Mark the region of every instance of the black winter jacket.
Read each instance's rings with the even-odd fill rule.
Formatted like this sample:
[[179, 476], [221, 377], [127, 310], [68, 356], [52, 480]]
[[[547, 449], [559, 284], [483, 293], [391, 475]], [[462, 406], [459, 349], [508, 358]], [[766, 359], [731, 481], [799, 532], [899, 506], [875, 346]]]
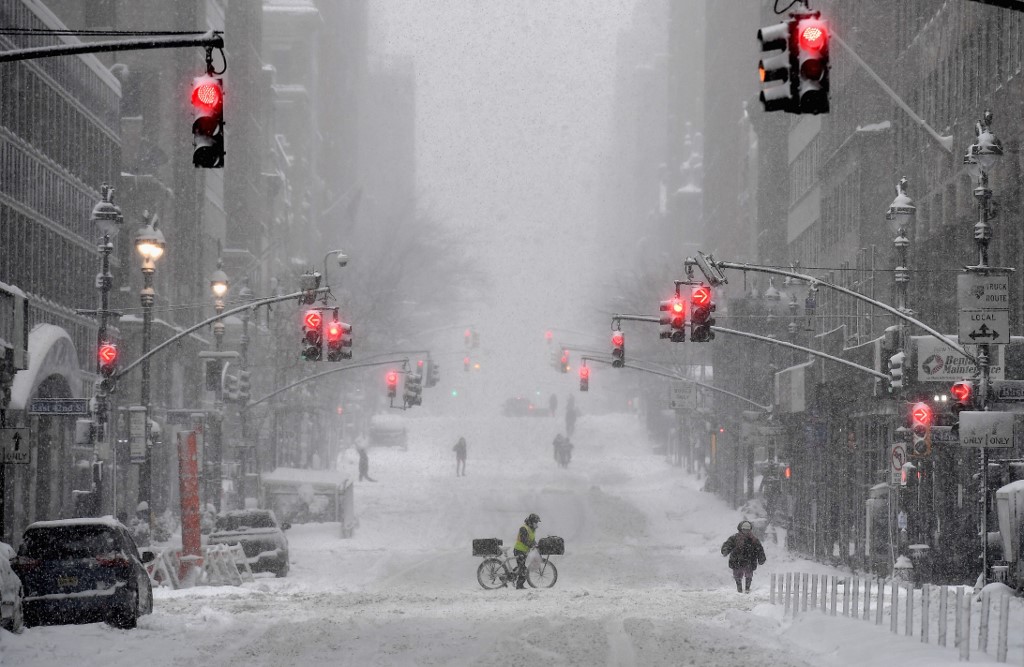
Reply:
[[751, 566], [754, 570], [758, 565], [762, 565], [767, 561], [762, 544], [754, 535], [738, 532], [728, 538], [720, 550], [723, 556], [729, 555], [729, 567], [734, 569], [747, 566]]

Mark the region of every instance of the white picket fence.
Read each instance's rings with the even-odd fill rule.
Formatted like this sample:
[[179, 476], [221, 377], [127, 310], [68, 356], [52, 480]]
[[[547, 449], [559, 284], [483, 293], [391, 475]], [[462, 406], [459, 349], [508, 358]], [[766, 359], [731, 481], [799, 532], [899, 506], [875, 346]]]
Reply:
[[952, 648], [958, 650], [960, 661], [970, 660], [972, 632], [972, 612], [978, 615], [977, 650], [983, 653], [989, 652], [992, 607], [994, 602], [997, 612], [995, 660], [1006, 663], [1011, 595], [1007, 593], [992, 594], [985, 592], [975, 601], [972, 589], [962, 586], [939, 586], [925, 585], [919, 590], [906, 583], [881, 579], [792, 573], [777, 574], [771, 575], [770, 603], [784, 606], [784, 614], [793, 616], [810, 611], [861, 619], [880, 626], [887, 618], [891, 633], [900, 634], [900, 613], [903, 612], [902, 635], [919, 638], [922, 643], [932, 643], [932, 629], [937, 646], [948, 646], [948, 630], [953, 626]]

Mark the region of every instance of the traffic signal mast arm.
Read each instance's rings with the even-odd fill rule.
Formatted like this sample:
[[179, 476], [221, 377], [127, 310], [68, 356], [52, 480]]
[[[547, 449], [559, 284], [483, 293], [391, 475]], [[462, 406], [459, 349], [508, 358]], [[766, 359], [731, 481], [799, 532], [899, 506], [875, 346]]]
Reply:
[[[763, 273], [778, 275], [804, 281], [813, 286], [820, 286], [828, 288], [887, 311], [898, 318], [918, 327], [944, 344], [970, 360], [974, 363], [978, 363], [976, 356], [969, 353], [958, 344], [924, 323], [889, 305], [840, 286], [829, 283], [809, 275], [767, 266], [723, 261], [715, 261], [708, 257], [709, 262], [713, 269], [732, 269], [746, 272]], [[698, 261], [688, 257], [684, 262], [688, 267], [692, 265], [699, 265]], [[713, 280], [713, 276], [708, 276], [709, 280]]]
[[409, 358], [398, 358], [372, 362], [362, 362], [335, 368], [310, 376], [303, 378], [246, 405], [242, 409], [247, 410], [301, 384], [315, 380], [330, 374], [361, 368], [408, 363]]
[[[168, 339], [117, 372], [112, 376], [118, 381], [146, 359], [154, 355], [183, 338], [197, 331], [218, 321], [250, 309], [254, 310], [262, 306], [284, 301], [292, 300], [302, 297], [308, 290], [288, 294], [270, 297], [249, 302], [244, 305], [226, 310], [183, 331]], [[328, 287], [317, 288], [314, 292], [328, 292]]]
[[891, 377], [887, 374], [829, 354], [776, 339], [748, 332], [735, 330], [712, 325], [713, 331], [757, 340], [805, 352], [809, 354], [836, 362], [874, 376], [888, 382]]
[[154, 36], [144, 38], [65, 44], [11, 50], [0, 52], [0, 62], [10, 62], [50, 57], [107, 52], [192, 47], [201, 47], [223, 49], [224, 43], [222, 31], [210, 31], [197, 36], [173, 35], [164, 37]]
[[[726, 390], [699, 382], [678, 374], [647, 368], [630, 363], [625, 363], [624, 367], [692, 384], [698, 387], [729, 396], [736, 399], [751, 405], [765, 412], [772, 412], [771, 406], [762, 405], [750, 399]], [[612, 362], [601, 358], [587, 356], [582, 359], [611, 365]]]

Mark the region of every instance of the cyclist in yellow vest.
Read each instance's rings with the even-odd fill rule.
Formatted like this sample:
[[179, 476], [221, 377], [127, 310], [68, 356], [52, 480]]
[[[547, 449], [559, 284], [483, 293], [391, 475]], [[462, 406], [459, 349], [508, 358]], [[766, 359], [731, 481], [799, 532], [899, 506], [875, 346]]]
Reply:
[[525, 588], [526, 575], [527, 570], [526, 561], [529, 550], [536, 545], [536, 541], [535, 532], [540, 519], [538, 515], [531, 513], [525, 520], [524, 525], [520, 527], [514, 549], [515, 556], [517, 561], [517, 577], [516, 588], [521, 589]]

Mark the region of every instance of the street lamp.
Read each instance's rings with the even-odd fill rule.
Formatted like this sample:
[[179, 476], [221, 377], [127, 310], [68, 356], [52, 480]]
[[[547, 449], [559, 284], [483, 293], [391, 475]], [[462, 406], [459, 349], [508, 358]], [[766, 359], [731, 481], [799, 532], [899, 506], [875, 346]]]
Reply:
[[[229, 290], [229, 280], [226, 274], [222, 269], [223, 262], [221, 257], [218, 257], [217, 269], [212, 273], [210, 281], [210, 287], [215, 299], [215, 312], [219, 315], [223, 312], [225, 305], [223, 298]], [[214, 323], [213, 328], [215, 339], [216, 350], [221, 350], [225, 329], [223, 321], [219, 320]]]
[[155, 272], [155, 263], [163, 254], [165, 247], [165, 240], [161, 230], [157, 229], [157, 218], [147, 211], [143, 213], [144, 226], [138, 230], [135, 239], [135, 247], [142, 259], [141, 269], [145, 283], [140, 293], [140, 300], [143, 308], [142, 353], [144, 358], [141, 368], [141, 392], [140, 401], [144, 411], [144, 458], [139, 476], [139, 502], [146, 502], [149, 513], [149, 523], [152, 527], [152, 457], [150, 415], [150, 361], [147, 356], [150, 350], [151, 341], [152, 313], [155, 296], [153, 285], [153, 276]]
[[[988, 249], [993, 233], [990, 221], [995, 217], [992, 208], [992, 191], [989, 187], [988, 172], [1003, 155], [1002, 143], [989, 129], [994, 115], [986, 109], [981, 120], [976, 123], [975, 130], [977, 138], [975, 143], [969, 147], [963, 163], [967, 166], [975, 185], [974, 194], [979, 206], [979, 219], [974, 226], [974, 237], [978, 252], [978, 266], [966, 267], [967, 274], [982, 275], [1005, 275], [1009, 270], [989, 266]], [[980, 534], [982, 538], [982, 575], [984, 583], [989, 582], [989, 564], [988, 541], [985, 537], [988, 533], [989, 513], [988, 449], [983, 447], [981, 453], [982, 515], [980, 519]], [[988, 392], [991, 371], [990, 360], [990, 345], [987, 341], [979, 344], [977, 357], [980, 377], [978, 410], [987, 410]]]

